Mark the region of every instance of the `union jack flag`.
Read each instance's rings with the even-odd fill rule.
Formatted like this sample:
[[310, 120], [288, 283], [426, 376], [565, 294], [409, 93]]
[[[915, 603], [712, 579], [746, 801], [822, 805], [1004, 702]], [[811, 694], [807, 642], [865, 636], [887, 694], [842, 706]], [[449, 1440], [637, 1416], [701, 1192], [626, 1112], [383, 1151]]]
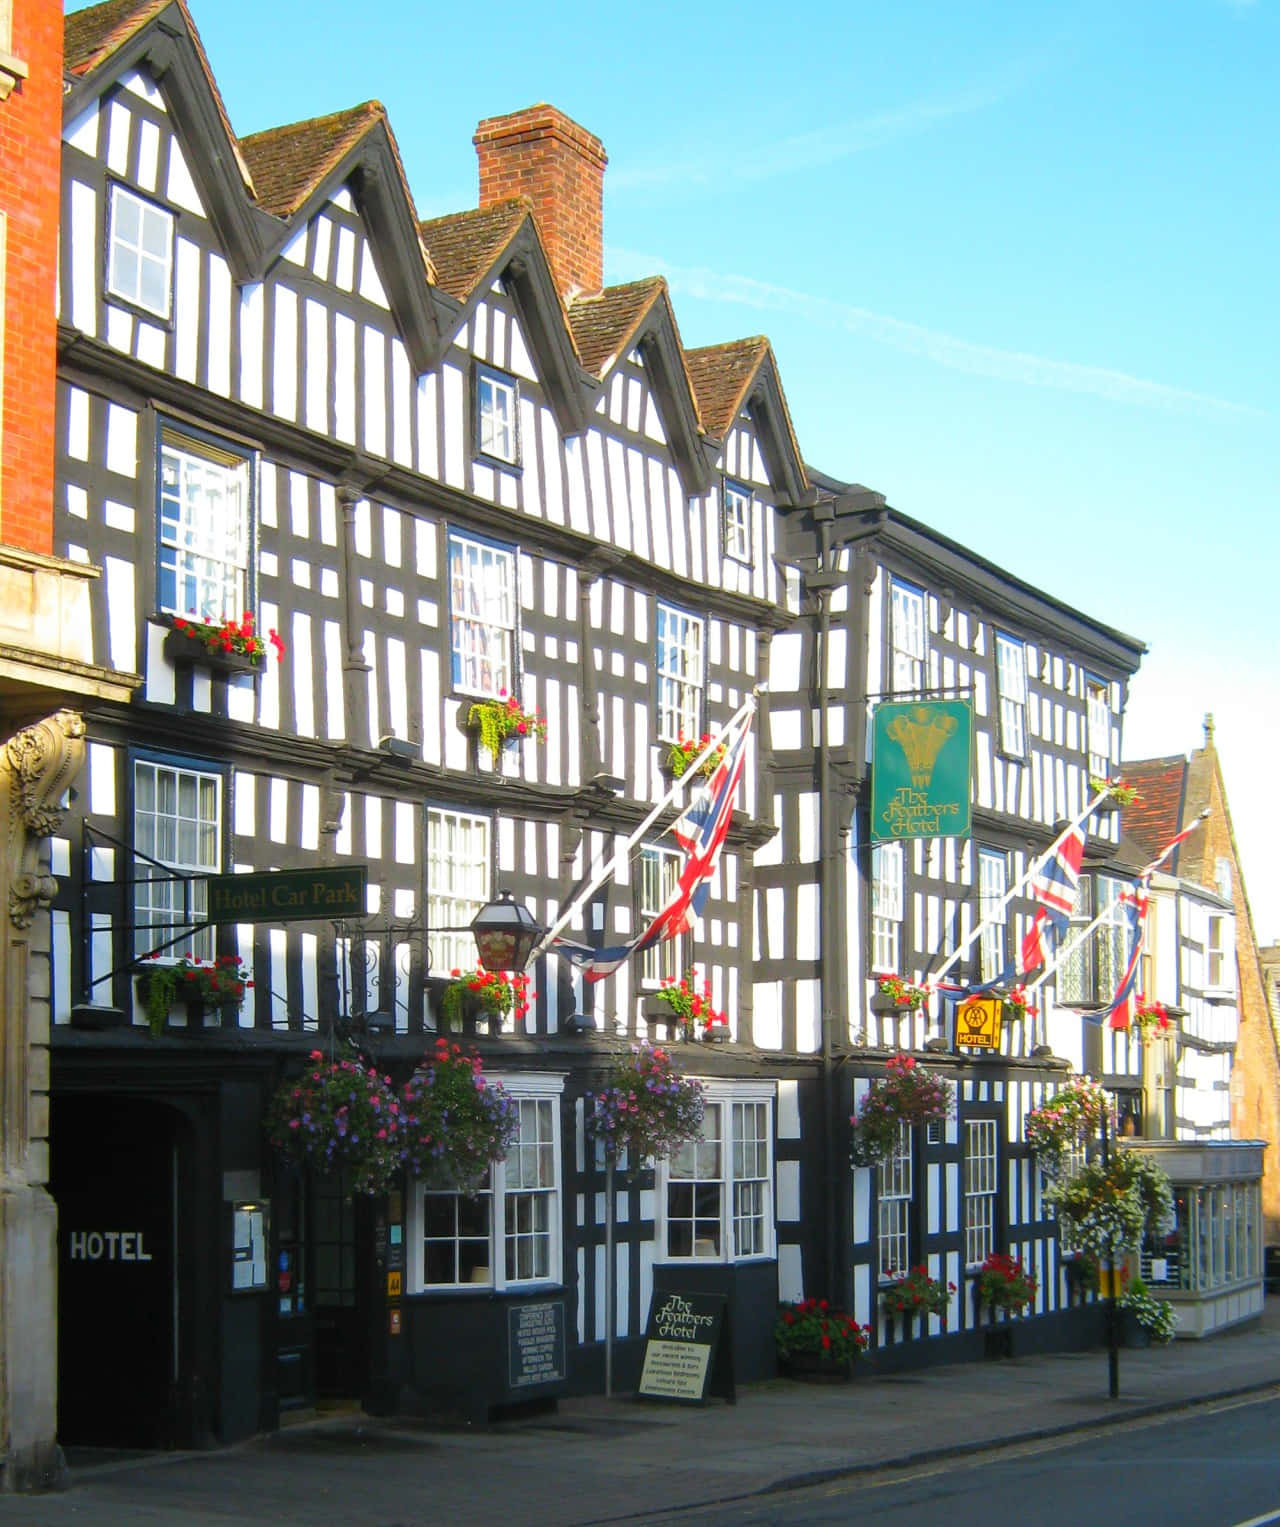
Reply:
[[1145, 924], [1149, 901], [1147, 885], [1144, 881], [1138, 885], [1121, 892], [1119, 901], [1124, 917], [1123, 925], [1128, 933], [1128, 953], [1125, 966], [1111, 1002], [1093, 1021], [1107, 1016], [1111, 1029], [1126, 1030], [1130, 1027], [1134, 993], [1136, 986], [1145, 934]]
[[728, 744], [707, 785], [697, 791], [686, 809], [669, 830], [687, 856], [670, 900], [636, 939], [629, 944], [597, 949], [557, 939], [555, 948], [582, 968], [585, 980], [597, 981], [614, 972], [634, 954], [690, 929], [692, 919], [701, 915], [728, 831], [738, 787], [745, 766], [751, 717], [747, 716], [732, 742]]
[[1046, 964], [1053, 947], [1067, 930], [1077, 891], [1085, 841], [1083, 828], [1076, 824], [1060, 837], [1045, 856], [1030, 884], [1030, 896], [1037, 904], [1032, 923], [1023, 940], [1016, 973], [1023, 976]]

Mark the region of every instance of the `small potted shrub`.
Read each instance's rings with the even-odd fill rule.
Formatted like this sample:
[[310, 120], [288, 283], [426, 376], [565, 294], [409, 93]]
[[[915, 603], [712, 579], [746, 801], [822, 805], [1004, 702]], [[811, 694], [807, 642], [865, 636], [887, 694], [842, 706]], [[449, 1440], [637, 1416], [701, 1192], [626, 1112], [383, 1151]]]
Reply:
[[775, 1325], [775, 1347], [780, 1371], [789, 1377], [847, 1379], [852, 1375], [854, 1360], [868, 1348], [871, 1335], [870, 1326], [859, 1326], [846, 1312], [834, 1308], [824, 1299], [810, 1298], [803, 1301], [781, 1305]]

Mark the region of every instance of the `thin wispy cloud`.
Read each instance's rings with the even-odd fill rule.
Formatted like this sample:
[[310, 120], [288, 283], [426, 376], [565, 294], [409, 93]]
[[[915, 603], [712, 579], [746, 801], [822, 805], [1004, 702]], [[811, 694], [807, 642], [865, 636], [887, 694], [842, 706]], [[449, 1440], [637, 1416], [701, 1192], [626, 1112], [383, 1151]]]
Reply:
[[743, 152], [740, 139], [724, 145], [722, 150], [648, 166], [619, 164], [610, 167], [610, 191], [665, 188], [669, 186], [700, 187], [712, 184], [753, 182], [826, 165], [900, 139], [924, 133], [944, 121], [989, 109], [1018, 91], [1039, 68], [1038, 62], [1024, 59], [994, 79], [945, 98], [924, 99], [870, 115], [828, 123], [808, 131], [769, 141], [754, 140], [750, 152]]
[[1248, 405], [1145, 379], [1114, 370], [980, 344], [943, 332], [857, 307], [738, 275], [717, 272], [704, 267], [678, 267], [646, 254], [610, 248], [608, 255], [611, 271], [623, 280], [661, 273], [676, 295], [785, 314], [828, 329], [835, 327], [859, 334], [901, 352], [919, 356], [948, 369], [1007, 382], [1091, 396], [1118, 403], [1165, 410], [1218, 411], [1260, 417], [1263, 411]]

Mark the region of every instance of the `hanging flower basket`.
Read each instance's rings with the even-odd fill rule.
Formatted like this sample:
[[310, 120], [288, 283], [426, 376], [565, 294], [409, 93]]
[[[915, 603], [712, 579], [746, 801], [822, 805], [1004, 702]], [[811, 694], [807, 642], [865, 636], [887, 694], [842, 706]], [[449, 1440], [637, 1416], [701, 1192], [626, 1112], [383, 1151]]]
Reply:
[[388, 1079], [353, 1059], [327, 1061], [321, 1050], [312, 1051], [302, 1077], [280, 1083], [266, 1111], [266, 1130], [271, 1144], [289, 1159], [326, 1175], [345, 1169], [352, 1173], [354, 1190], [365, 1195], [383, 1193], [400, 1165], [401, 1108]]
[[625, 1151], [633, 1173], [648, 1158], [667, 1157], [681, 1146], [698, 1138], [705, 1106], [704, 1089], [700, 1083], [681, 1074], [664, 1048], [641, 1045], [613, 1067], [596, 1093], [586, 1123], [589, 1133], [602, 1143], [606, 1154], [612, 1161]]
[[531, 989], [530, 978], [522, 973], [500, 973], [478, 968], [473, 972], [452, 971], [450, 982], [444, 988], [440, 998], [440, 1015], [446, 1027], [455, 1031], [462, 1030], [464, 1018], [485, 1019], [497, 1027], [509, 1014], [520, 1020], [527, 1014], [532, 999], [536, 994]]
[[1034, 1299], [1038, 1287], [1036, 1279], [1024, 1269], [1019, 1259], [1007, 1254], [993, 1252], [982, 1264], [975, 1283], [975, 1296], [979, 1305], [1018, 1314]]
[[1139, 1246], [1145, 1235], [1160, 1239], [1173, 1223], [1173, 1198], [1170, 1178], [1158, 1165], [1134, 1151], [1116, 1149], [1105, 1166], [1100, 1162], [1090, 1163], [1066, 1180], [1050, 1185], [1044, 1198], [1054, 1209], [1062, 1231], [1072, 1245], [1102, 1261]]
[[500, 1084], [485, 1081], [480, 1057], [441, 1037], [400, 1091], [400, 1157], [408, 1171], [434, 1189], [473, 1193], [481, 1187], [492, 1162], [504, 1160], [519, 1132], [518, 1106]]
[[535, 710], [525, 711], [514, 695], [509, 695], [504, 688], [497, 699], [478, 701], [470, 706], [467, 715], [467, 727], [477, 735], [479, 745], [489, 752], [495, 767], [505, 746], [531, 739], [545, 741], [547, 727], [545, 719]]
[[1086, 1076], [1072, 1076], [1048, 1099], [1024, 1117], [1024, 1138], [1036, 1155], [1038, 1164], [1045, 1175], [1057, 1175], [1069, 1155], [1097, 1134], [1105, 1112], [1110, 1106], [1109, 1096], [1099, 1083]]
[[900, 1052], [886, 1061], [884, 1078], [873, 1081], [863, 1098], [858, 1112], [850, 1117], [853, 1132], [851, 1156], [854, 1166], [868, 1166], [876, 1163], [892, 1152], [901, 1124], [916, 1125], [943, 1121], [950, 1117], [954, 1106], [954, 1088], [950, 1082], [921, 1066], [909, 1055]]
[[877, 976], [877, 985], [870, 1002], [870, 1009], [873, 1014], [886, 1015], [902, 1012], [916, 1012], [923, 1008], [927, 1000], [930, 988], [925, 984], [913, 983], [896, 974]]
[[253, 983], [248, 979], [247, 968], [237, 955], [226, 955], [212, 961], [199, 961], [183, 958], [175, 962], [161, 962], [157, 956], [139, 971], [137, 977], [138, 996], [146, 1011], [150, 1030], [153, 1036], [161, 1032], [172, 1009], [183, 1007], [200, 1018], [207, 1009], [228, 1008], [238, 1011]]

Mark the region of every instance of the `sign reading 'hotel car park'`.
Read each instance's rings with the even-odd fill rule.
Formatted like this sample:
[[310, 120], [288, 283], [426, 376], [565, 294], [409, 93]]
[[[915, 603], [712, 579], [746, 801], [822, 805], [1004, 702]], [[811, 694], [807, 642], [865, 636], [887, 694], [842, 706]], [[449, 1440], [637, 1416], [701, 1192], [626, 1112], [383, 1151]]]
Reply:
[[207, 880], [207, 920], [212, 923], [245, 923], [311, 920], [364, 916], [366, 909], [367, 865], [354, 865], [345, 867], [242, 874], [211, 877]]
[[971, 709], [968, 701], [887, 702], [876, 706], [873, 718], [871, 840], [884, 841], [942, 836], [963, 837], [969, 834], [971, 818]]

